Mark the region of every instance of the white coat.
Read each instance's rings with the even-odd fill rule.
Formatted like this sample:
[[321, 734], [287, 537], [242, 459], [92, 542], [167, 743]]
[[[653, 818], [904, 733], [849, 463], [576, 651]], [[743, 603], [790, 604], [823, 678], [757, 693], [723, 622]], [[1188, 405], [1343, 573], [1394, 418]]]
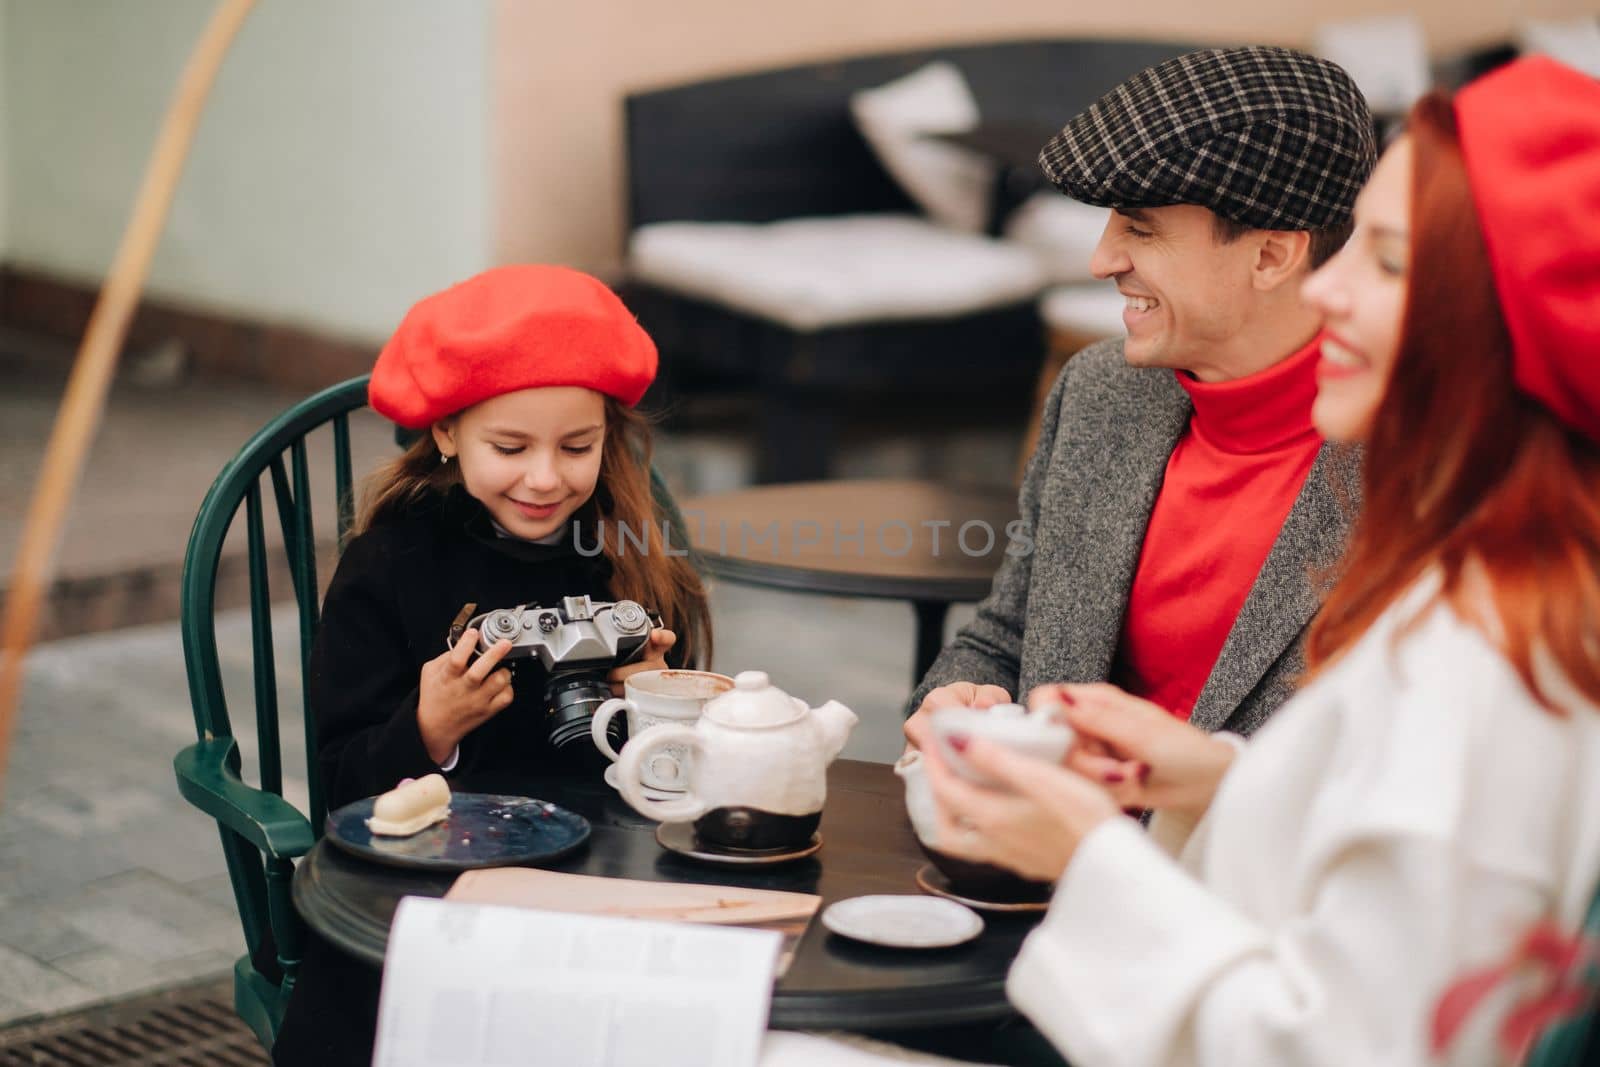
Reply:
[[[1244, 747], [1194, 832], [1159, 817], [1148, 836], [1129, 820], [1103, 825], [1085, 838], [1059, 883], [1049, 914], [1025, 944], [1007, 982], [1010, 998], [1077, 1067], [1176, 1065], [1331, 1067], [1427, 1064], [1429, 1022], [1438, 996], [1462, 972], [1500, 960], [1540, 918], [1576, 930], [1600, 878], [1600, 713], [1550, 670], [1539, 675], [1569, 712], [1563, 717], [1541, 708], [1497, 648], [1447, 607], [1432, 606], [1411, 630], [1401, 628], [1434, 586], [1426, 580], [1394, 606], [1348, 653], [1308, 686]], [[1455, 1047], [1449, 1063], [1493, 1063], [1493, 1043], [1476, 1039]]]
[[[1434, 585], [1426, 580], [1388, 611], [1356, 645], [1283, 708], [1242, 750], [1197, 827], [1158, 815], [1147, 835], [1132, 819], [1108, 822], [1086, 836], [1060, 880], [1045, 921], [1027, 940], [1009, 976], [1008, 996], [1076, 1067], [1335, 1067], [1433, 1064], [1426, 1042], [1439, 993], [1464, 972], [1501, 960], [1541, 918], [1576, 931], [1600, 879], [1600, 713], [1551, 670], [1540, 674], [1565, 716], [1541, 708], [1507, 661], [1480, 631], [1437, 604], [1404, 629]], [[823, 1061], [820, 1038], [771, 1035], [762, 1067]], [[1479, 1020], [1452, 1049], [1449, 1064], [1497, 1063], [1493, 1020]], [[892, 1063], [898, 1056], [859, 1046], [835, 1049], [849, 1063]]]

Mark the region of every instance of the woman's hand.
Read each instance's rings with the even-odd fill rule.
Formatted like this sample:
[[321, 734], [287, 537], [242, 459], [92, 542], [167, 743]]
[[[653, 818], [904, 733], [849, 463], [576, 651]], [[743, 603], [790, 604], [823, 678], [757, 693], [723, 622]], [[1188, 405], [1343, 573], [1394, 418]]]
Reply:
[[1029, 696], [1030, 707], [1064, 706], [1066, 720], [1077, 732], [1064, 764], [1084, 776], [1105, 786], [1122, 808], [1166, 810], [1196, 819], [1203, 815], [1236, 754], [1234, 746], [1179, 720], [1160, 707], [1107, 684], [1038, 686]]
[[430, 757], [437, 764], [443, 764], [466, 735], [512, 702], [511, 672], [505, 668], [495, 669], [512, 647], [512, 641], [501, 640], [472, 662], [471, 654], [478, 641], [478, 630], [467, 629], [451, 649], [424, 664], [421, 670], [417, 716], [422, 739]]
[[948, 706], [962, 706], [983, 709], [999, 704], [1010, 703], [1012, 698], [1005, 688], [995, 685], [981, 685], [966, 681], [957, 681], [930, 691], [913, 714], [904, 722], [903, 731], [910, 746], [919, 749], [931, 748], [931, 719], [933, 711]]
[[935, 744], [922, 751], [937, 808], [939, 850], [970, 860], [997, 864], [1031, 880], [1049, 882], [1060, 878], [1085, 835], [1107, 820], [1121, 817], [1119, 806], [1103, 788], [1062, 767], [989, 742], [953, 734], [948, 740], [974, 769], [1001, 785], [991, 789], [968, 782], [940, 758]]
[[624, 697], [624, 681], [633, 674], [651, 670], [666, 670], [668, 666], [664, 658], [666, 654], [675, 644], [676, 639], [674, 631], [664, 628], [657, 628], [652, 631], [648, 639], [648, 645], [641, 659], [613, 669], [607, 676], [614, 697]]

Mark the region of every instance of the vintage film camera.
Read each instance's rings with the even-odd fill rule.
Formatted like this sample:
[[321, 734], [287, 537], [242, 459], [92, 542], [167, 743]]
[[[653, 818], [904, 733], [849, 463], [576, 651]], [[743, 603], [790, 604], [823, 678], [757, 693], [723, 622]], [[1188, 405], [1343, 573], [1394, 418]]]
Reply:
[[635, 601], [594, 602], [588, 596], [564, 597], [559, 605], [546, 607], [534, 603], [490, 611], [466, 619], [476, 605], [467, 605], [451, 628], [448, 643], [452, 648], [466, 628], [476, 628], [479, 634], [476, 653], [481, 655], [505, 638], [513, 642], [506, 661], [535, 656], [547, 672], [544, 693], [547, 739], [557, 750], [577, 742], [589, 743], [591, 718], [599, 705], [612, 696], [607, 676], [613, 668], [634, 661], [644, 653], [651, 631], [663, 623]]

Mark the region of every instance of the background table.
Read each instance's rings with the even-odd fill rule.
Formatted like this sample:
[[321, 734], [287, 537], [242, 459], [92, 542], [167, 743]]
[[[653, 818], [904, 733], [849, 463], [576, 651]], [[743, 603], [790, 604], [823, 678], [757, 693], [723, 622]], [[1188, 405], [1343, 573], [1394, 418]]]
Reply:
[[[687, 499], [681, 503], [690, 539], [706, 572], [731, 581], [804, 593], [909, 600], [917, 618], [912, 682], [920, 682], [943, 645], [943, 624], [951, 603], [977, 601], [987, 596], [1007, 546], [1006, 526], [1017, 518], [1016, 493], [1011, 488], [950, 486], [911, 480], [847, 480], [765, 486]], [[962, 528], [969, 523], [983, 524], [971, 527], [963, 540]], [[925, 522], [948, 523], [938, 527], [923, 526]], [[994, 535], [987, 546], [985, 529]]]
[[[837, 899], [872, 893], [918, 893], [913, 875], [925, 861], [908, 826], [900, 783], [888, 765], [838, 760], [830, 770], [828, 801], [822, 825], [823, 849], [811, 859], [750, 872], [706, 866], [661, 849], [653, 838], [654, 823], [635, 814], [602, 782], [569, 782], [540, 786], [537, 795], [582, 813], [594, 824], [588, 847], [552, 866], [554, 870], [584, 874], [661, 881], [735, 885], [821, 894], [823, 908]], [[1007, 968], [1039, 915], [985, 915], [985, 933], [964, 945], [934, 950], [897, 950], [853, 942], [832, 934], [814, 920], [800, 942], [790, 970], [775, 983], [769, 1024], [781, 1029], [822, 1028], [875, 1031], [952, 1025], [1005, 1018], [1013, 1013], [1003, 993]], [[455, 876], [389, 867], [354, 858], [323, 840], [300, 862], [293, 880], [293, 901], [310, 926], [339, 948], [380, 967], [395, 908], [403, 895], [443, 896]], [[483, 791], [523, 792], [512, 783], [472, 783]]]
[[1059, 127], [1021, 120], [993, 119], [981, 121], [971, 129], [927, 134], [929, 138], [964, 148], [983, 156], [996, 166], [996, 176], [992, 187], [986, 231], [991, 236], [1000, 237], [1011, 213], [1035, 193], [1048, 189], [1050, 185], [1038, 162], [1043, 147], [1059, 132]]

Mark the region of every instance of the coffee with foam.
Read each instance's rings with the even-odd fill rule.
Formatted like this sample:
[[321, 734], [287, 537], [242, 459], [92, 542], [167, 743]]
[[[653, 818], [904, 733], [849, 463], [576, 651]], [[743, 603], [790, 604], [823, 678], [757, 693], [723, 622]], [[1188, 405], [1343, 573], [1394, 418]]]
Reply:
[[690, 670], [677, 670], [669, 669], [635, 674], [628, 683], [638, 691], [672, 700], [709, 700], [731, 689], [733, 685], [732, 679], [725, 676]]

